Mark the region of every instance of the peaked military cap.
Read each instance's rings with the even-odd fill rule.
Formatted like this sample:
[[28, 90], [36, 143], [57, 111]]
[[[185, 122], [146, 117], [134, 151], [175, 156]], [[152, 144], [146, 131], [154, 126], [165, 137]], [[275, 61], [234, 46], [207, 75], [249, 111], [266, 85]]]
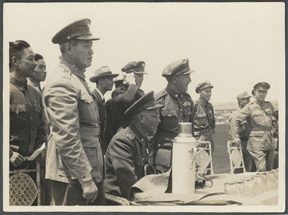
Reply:
[[126, 73], [129, 73], [133, 72], [139, 74], [146, 74], [148, 73], [144, 72], [145, 68], [145, 62], [143, 61], [134, 61], [130, 62], [124, 66], [121, 70]]
[[255, 84], [253, 88], [256, 89], [260, 87], [262, 87], [266, 89], [266, 90], [270, 89], [270, 84], [266, 82], [260, 82], [256, 84]]
[[165, 77], [167, 77], [173, 75], [184, 75], [189, 74], [195, 71], [190, 70], [189, 64], [189, 60], [187, 59], [181, 59], [183, 60], [178, 60], [172, 63], [165, 67], [164, 71], [162, 72], [162, 76]]
[[90, 26], [91, 20], [89, 19], [83, 19], [72, 23], [65, 27], [61, 30], [52, 38], [52, 42], [55, 44], [62, 44], [68, 41], [73, 39], [82, 40], [99, 40], [100, 38], [93, 37], [90, 31]]
[[199, 93], [200, 90], [209, 88], [213, 88], [213, 87], [210, 82], [211, 81], [205, 81], [203, 82], [198, 84], [195, 89], [196, 93]]
[[90, 79], [91, 82], [97, 82], [95, 81], [102, 78], [111, 77], [113, 78], [118, 76], [120, 74], [112, 74], [112, 73], [109, 67], [108, 66], [104, 66], [99, 68], [94, 72], [94, 77], [93, 75]]
[[237, 97], [238, 100], [245, 99], [247, 99], [251, 97], [247, 92], [244, 92], [240, 93]]
[[125, 116], [132, 116], [137, 114], [141, 112], [146, 110], [150, 110], [159, 108], [164, 107], [164, 105], [156, 103], [154, 96], [154, 91], [151, 91], [144, 95], [129, 107], [125, 112]]

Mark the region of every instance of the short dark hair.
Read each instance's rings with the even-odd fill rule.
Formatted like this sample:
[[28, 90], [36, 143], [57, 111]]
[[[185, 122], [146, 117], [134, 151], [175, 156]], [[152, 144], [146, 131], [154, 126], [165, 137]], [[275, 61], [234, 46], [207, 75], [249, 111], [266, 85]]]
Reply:
[[66, 53], [67, 52], [67, 48], [69, 44], [73, 46], [77, 45], [80, 40], [78, 40], [72, 39], [74, 40], [70, 40], [64, 43], [60, 44], [60, 50], [62, 54]]
[[15, 57], [20, 58], [21, 55], [23, 50], [30, 47], [29, 43], [25, 42], [27, 41], [19, 40], [17, 40], [13, 42], [9, 42], [9, 68], [11, 68], [12, 64], [12, 62], [11, 61], [13, 56], [17, 56]]
[[39, 54], [35, 54], [35, 61], [42, 60], [43, 58], [43, 56]]

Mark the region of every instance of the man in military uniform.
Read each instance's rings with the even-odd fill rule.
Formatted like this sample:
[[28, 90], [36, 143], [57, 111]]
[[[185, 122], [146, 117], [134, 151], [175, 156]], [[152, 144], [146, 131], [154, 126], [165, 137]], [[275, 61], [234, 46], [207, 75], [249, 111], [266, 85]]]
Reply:
[[152, 91], [143, 96], [130, 107], [124, 114], [132, 119], [129, 126], [124, 129], [119, 130], [112, 139], [107, 149], [105, 162], [106, 166], [106, 172], [105, 185], [107, 193], [128, 198], [129, 190], [131, 186], [144, 176], [144, 169], [146, 164], [150, 164], [149, 157], [149, 142], [155, 134], [160, 121], [159, 114], [159, 108], [164, 106], [156, 103]]
[[101, 130], [100, 135], [100, 140], [102, 148], [102, 152], [105, 153], [106, 147], [103, 141], [104, 130], [105, 124], [106, 115], [105, 110], [105, 100], [104, 96], [107, 91], [111, 91], [113, 87], [113, 78], [117, 77], [119, 75], [117, 74], [113, 74], [108, 66], [103, 66], [95, 71], [94, 75], [90, 79], [91, 82], [96, 83], [96, 87], [92, 92], [97, 104], [95, 108], [98, 110], [100, 119], [100, 126]]
[[196, 90], [195, 88], [196, 93], [200, 94], [200, 98], [196, 101], [195, 100], [194, 111], [195, 115], [194, 116], [194, 120], [195, 138], [202, 141], [209, 141], [211, 144], [212, 153], [214, 150], [214, 144], [212, 136], [214, 132], [215, 127], [215, 123], [214, 110], [212, 104], [209, 102], [211, 97], [211, 90], [213, 87], [209, 81], [204, 81], [196, 86]]
[[38, 90], [42, 93], [42, 91], [40, 83], [41, 82], [45, 81], [47, 73], [46, 66], [46, 64], [44, 60], [42, 55], [38, 54], [35, 54], [35, 59], [37, 63], [37, 65], [32, 74], [29, 78], [28, 76], [28, 84], [32, 86]]
[[[118, 111], [117, 107], [112, 97], [106, 102], [105, 106], [106, 118], [104, 133], [104, 146], [105, 148], [103, 152], [105, 154], [110, 141], [117, 131], [120, 126], [121, 121], [120, 120], [120, 115]], [[115, 85], [115, 89], [113, 90], [111, 95], [113, 96], [115, 92], [118, 92], [118, 90], [123, 90], [127, 89], [128, 85], [122, 83], [124, 82], [126, 75], [123, 73], [117, 77], [113, 79]]]
[[191, 81], [190, 75], [193, 71], [190, 70], [189, 63], [189, 59], [182, 59], [174, 62], [168, 65], [163, 71], [162, 76], [166, 78], [168, 82], [168, 84], [166, 88], [156, 94], [155, 98], [158, 103], [164, 105], [160, 112], [161, 123], [159, 124], [155, 140], [156, 153], [155, 160], [156, 169], [160, 172], [164, 172], [168, 170], [171, 166], [172, 154], [172, 145], [173, 139], [177, 136], [178, 132], [178, 122], [192, 122], [192, 133], [194, 136], [193, 125], [193, 102], [190, 96], [187, 92], [188, 86]]
[[233, 123], [231, 124], [232, 134], [233, 134], [232, 139], [237, 142], [240, 142], [240, 136], [239, 132], [241, 128], [241, 123], [245, 120], [247, 120], [248, 125], [251, 129], [250, 135], [248, 140], [247, 149], [251, 155], [253, 159], [256, 166], [256, 171], [262, 171], [271, 170], [273, 162], [265, 162], [268, 160], [272, 161], [273, 153], [273, 143], [272, 128], [273, 114], [274, 110], [273, 105], [269, 102], [265, 101], [266, 96], [270, 87], [270, 85], [266, 82], [258, 82], [254, 87], [252, 94], [254, 96], [254, 100], [248, 104], [237, 113], [234, 117]]
[[42, 98], [40, 93], [36, 89], [29, 85], [27, 85], [27, 80], [26, 78], [31, 76], [37, 64], [35, 60], [35, 55], [31, 47], [26, 41], [19, 40], [14, 42], [10, 42], [9, 58], [10, 58], [9, 64], [10, 72], [10, 157], [10, 170], [26, 168], [26, 157], [30, 156], [34, 151], [47, 141], [45, 127], [43, 107]]
[[50, 128], [50, 132], [48, 144], [46, 166], [46, 178], [51, 180], [51, 189], [52, 205], [87, 205], [89, 201], [95, 204], [104, 204], [105, 199], [103, 177], [103, 158], [99, 138], [100, 131], [99, 122], [99, 116], [94, 103], [92, 93], [89, 89], [84, 74], [87, 67], [91, 66], [93, 52], [92, 48], [93, 40], [100, 39], [93, 37], [89, 29], [91, 21], [88, 19], [83, 19], [75, 22], [62, 29], [53, 37], [52, 42], [60, 45], [61, 54], [62, 53], [59, 66], [47, 82], [44, 91], [44, 99]]
[[[244, 121], [240, 123], [240, 127], [238, 131], [239, 137], [241, 141], [241, 143], [243, 158], [246, 171], [251, 172], [253, 169], [253, 160], [251, 156], [247, 150], [247, 144], [250, 133], [251, 128], [248, 127], [248, 124], [246, 118]], [[246, 92], [240, 93], [237, 97], [239, 108], [239, 109], [234, 112], [229, 119], [230, 127], [229, 133], [230, 137], [230, 138], [235, 135], [232, 132], [236, 130], [231, 129], [231, 125], [234, 123], [235, 117], [239, 112], [239, 111], [245, 107], [245, 105], [249, 103], [250, 102], [250, 98], [251, 96]]]
[[142, 96], [144, 95], [144, 92], [140, 88], [144, 79], [144, 74], [148, 74], [145, 71], [145, 63], [142, 61], [132, 61], [124, 66], [121, 71], [126, 73], [126, 76], [124, 82], [127, 86], [129, 88], [124, 88], [118, 89], [113, 92], [112, 97], [116, 105], [118, 110], [118, 114], [120, 115], [120, 125], [123, 129], [129, 125], [130, 121], [127, 117], [124, 117], [124, 112], [136, 101]]

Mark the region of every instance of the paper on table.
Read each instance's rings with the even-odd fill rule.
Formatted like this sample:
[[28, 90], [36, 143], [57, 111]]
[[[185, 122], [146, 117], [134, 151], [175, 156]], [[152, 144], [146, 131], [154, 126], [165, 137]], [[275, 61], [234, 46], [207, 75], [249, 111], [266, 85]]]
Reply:
[[29, 161], [33, 161], [45, 148], [45, 143], [43, 143], [41, 147], [34, 151], [34, 152], [30, 157], [29, 156], [27, 160]]

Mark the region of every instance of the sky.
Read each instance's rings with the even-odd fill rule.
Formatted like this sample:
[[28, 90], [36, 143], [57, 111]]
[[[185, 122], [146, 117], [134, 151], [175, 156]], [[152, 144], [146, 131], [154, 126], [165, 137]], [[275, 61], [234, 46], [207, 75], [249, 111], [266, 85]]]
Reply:
[[[267, 96], [267, 100], [279, 100], [279, 95], [285, 91], [285, 49], [284, 20], [285, 16], [284, 3], [234, 3], [193, 3], [4, 3], [4, 45], [4, 71], [8, 70], [8, 47], [9, 41], [20, 40], [26, 40], [31, 46], [34, 52], [43, 55], [47, 65], [48, 76], [53, 75], [54, 68], [59, 64], [60, 51], [59, 46], [51, 42], [52, 37], [65, 26], [79, 19], [88, 18], [92, 20], [90, 28], [93, 35], [102, 38], [93, 43], [94, 52], [92, 65], [86, 71], [87, 80], [91, 88], [95, 88], [95, 84], [88, 81], [95, 70], [102, 66], [109, 66], [113, 73], [121, 73], [121, 69], [130, 61], [145, 61], [147, 74], [141, 88], [146, 92], [153, 90], [157, 92], [166, 87], [167, 81], [161, 75], [165, 67], [176, 60], [188, 58], [191, 69], [196, 71], [190, 75], [192, 80], [188, 90], [194, 101], [200, 96], [194, 91], [197, 84], [208, 79], [213, 86], [211, 102], [219, 103], [224, 102], [235, 102], [238, 94], [245, 91], [249, 93], [257, 82], [264, 81], [270, 82], [271, 88]], [[111, 93], [107, 93], [104, 97], [109, 98]]]

